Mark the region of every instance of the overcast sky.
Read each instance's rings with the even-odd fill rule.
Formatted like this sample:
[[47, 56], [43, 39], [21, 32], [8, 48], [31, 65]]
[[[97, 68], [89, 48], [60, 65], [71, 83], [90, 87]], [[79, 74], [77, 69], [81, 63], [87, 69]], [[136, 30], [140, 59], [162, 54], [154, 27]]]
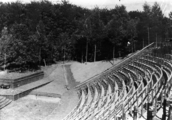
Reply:
[[[158, 2], [160, 5], [163, 12], [167, 17], [170, 11], [172, 11], [172, 0], [68, 0], [70, 3], [78, 5], [83, 7], [90, 8], [95, 8], [93, 7], [98, 6], [100, 8], [114, 8], [115, 5], [121, 5], [121, 4], [125, 5], [127, 10], [129, 11], [134, 10], [143, 10], [143, 7], [142, 7], [145, 2], [146, 2], [151, 5], [153, 5], [154, 2]], [[13, 2], [17, 0], [15, 0], [0, 0], [2, 2]], [[29, 2], [31, 1], [29, 0], [18, 0], [24, 3]], [[51, 1], [54, 3], [57, 3], [58, 1], [62, 1], [60, 0], [48, 0]], [[38, 0], [33, 0], [36, 1], [40, 1]]]

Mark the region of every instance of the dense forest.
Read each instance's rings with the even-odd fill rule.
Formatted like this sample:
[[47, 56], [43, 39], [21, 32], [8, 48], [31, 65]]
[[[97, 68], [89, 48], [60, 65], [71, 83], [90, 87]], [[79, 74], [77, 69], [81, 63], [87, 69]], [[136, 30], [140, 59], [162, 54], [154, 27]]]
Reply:
[[0, 3], [0, 66], [7, 69], [18, 68], [20, 69], [37, 68], [41, 65], [54, 63], [58, 61], [71, 60], [82, 62], [102, 60], [109, 60], [116, 57], [123, 57], [129, 53], [138, 50], [152, 42], [160, 42], [172, 38], [172, 12], [170, 12], [168, 17], [164, 16], [159, 4], [155, 2], [153, 7], [146, 3], [143, 6], [143, 11], [126, 11], [125, 6], [116, 6], [112, 9], [106, 9], [108, 8], [101, 9], [97, 7], [93, 9], [89, 9], [74, 5], [65, 0], [62, 0], [61, 3], [53, 4], [46, 0], [38, 2], [34, 1], [30, 3], [24, 4], [19, 2], [7, 3]]

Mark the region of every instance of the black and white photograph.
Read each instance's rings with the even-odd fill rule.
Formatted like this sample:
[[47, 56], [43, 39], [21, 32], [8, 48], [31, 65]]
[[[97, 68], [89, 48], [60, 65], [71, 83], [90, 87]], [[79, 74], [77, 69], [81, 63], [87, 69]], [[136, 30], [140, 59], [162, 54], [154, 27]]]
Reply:
[[0, 0], [0, 120], [172, 120], [172, 0]]

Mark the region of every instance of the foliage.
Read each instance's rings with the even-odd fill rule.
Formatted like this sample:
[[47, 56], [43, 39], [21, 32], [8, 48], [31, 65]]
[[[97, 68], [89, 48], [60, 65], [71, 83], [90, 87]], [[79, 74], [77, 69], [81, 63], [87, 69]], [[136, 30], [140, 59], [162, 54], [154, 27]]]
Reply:
[[21, 68], [34, 68], [44, 64], [51, 64], [57, 61], [70, 60], [75, 60], [83, 62], [86, 61], [93, 61], [95, 53], [96, 51], [96, 60], [108, 60], [114, 57], [124, 56], [130, 52], [133, 52], [137, 49], [139, 49], [148, 44], [148, 38], [150, 42], [161, 41], [172, 37], [171, 27], [172, 25], [172, 11], [169, 15], [169, 18], [164, 16], [158, 3], [155, 2], [153, 6], [149, 6], [146, 2], [143, 6], [143, 11], [133, 11], [127, 12], [125, 6], [116, 6], [112, 9], [101, 9], [97, 7], [91, 10], [74, 5], [65, 0], [60, 3], [54, 4], [46, 0], [44, 0], [39, 2], [33, 1], [31, 3], [23, 4], [19, 2], [7, 3], [0, 3], [0, 31], [1, 29], [0, 38], [0, 64], [2, 68], [5, 64], [6, 69]]

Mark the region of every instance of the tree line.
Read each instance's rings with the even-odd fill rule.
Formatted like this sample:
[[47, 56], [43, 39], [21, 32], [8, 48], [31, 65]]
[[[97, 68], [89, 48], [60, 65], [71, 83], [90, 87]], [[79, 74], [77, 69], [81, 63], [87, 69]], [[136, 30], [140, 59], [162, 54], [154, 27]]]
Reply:
[[168, 17], [164, 16], [163, 12], [156, 1], [152, 7], [146, 3], [143, 6], [143, 11], [127, 11], [124, 5], [119, 6], [117, 5], [112, 9], [105, 8], [101, 9], [97, 7], [93, 9], [89, 9], [74, 5], [65, 0], [62, 0], [61, 3], [54, 4], [46, 0], [44, 0], [39, 2], [33, 1], [29, 3], [25, 4], [19, 2], [5, 3], [0, 3], [0, 66], [9, 69], [17, 68], [34, 69], [39, 67], [39, 65], [46, 64], [51, 64], [58, 61], [69, 60], [73, 60], [81, 62], [104, 60], [109, 60], [116, 57], [123, 57], [129, 53], [141, 48], [152, 42], [160, 42], [172, 38], [172, 13], [171, 11]]

